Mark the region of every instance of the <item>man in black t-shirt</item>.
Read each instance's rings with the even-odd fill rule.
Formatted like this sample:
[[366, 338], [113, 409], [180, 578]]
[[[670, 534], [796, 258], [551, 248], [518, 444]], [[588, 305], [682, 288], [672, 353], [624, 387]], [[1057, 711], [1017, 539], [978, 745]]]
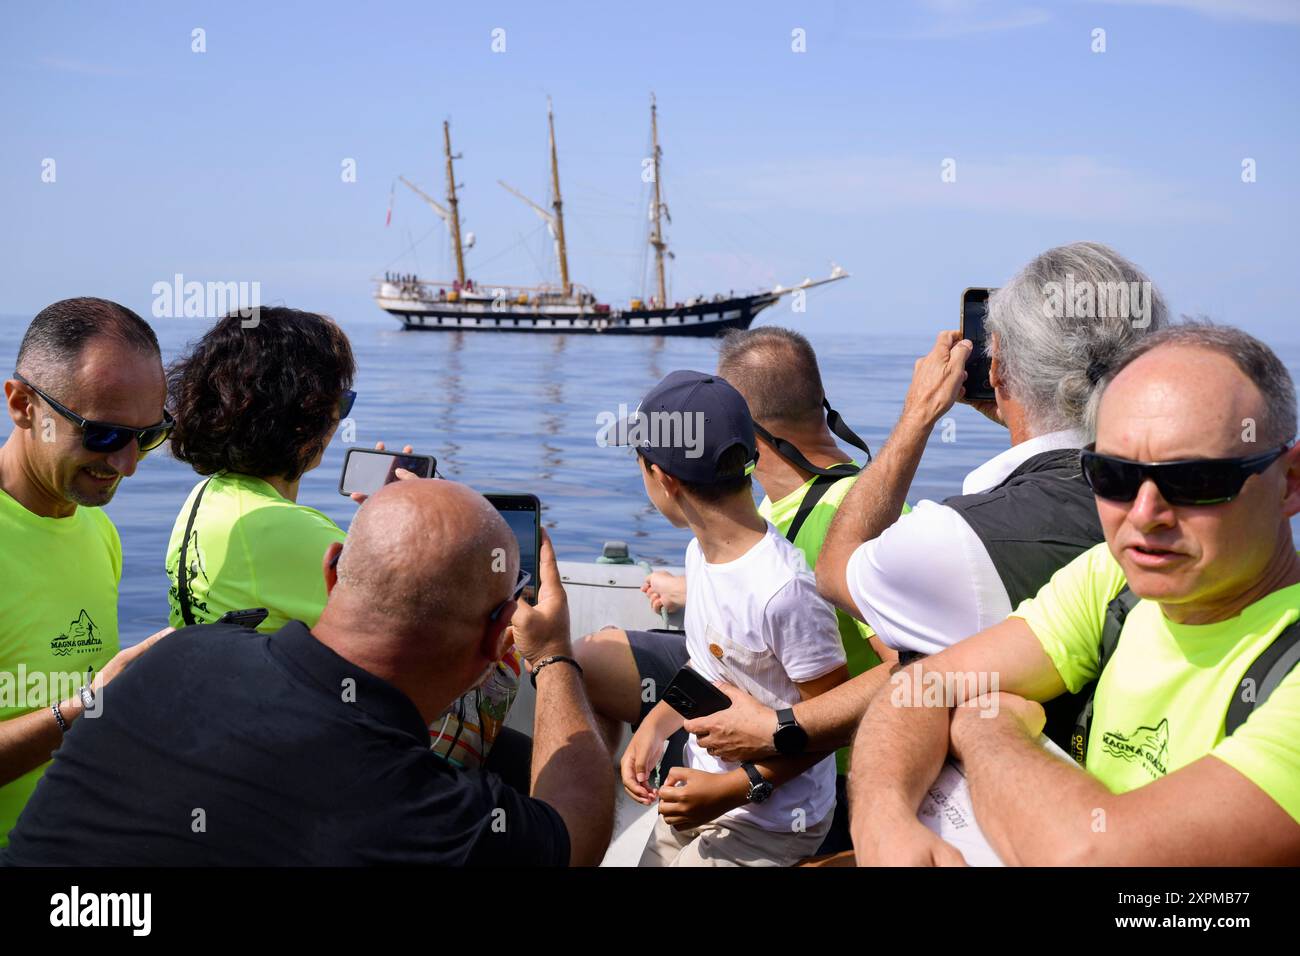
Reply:
[[[598, 864], [612, 832], [614, 779], [570, 652], [567, 606], [550, 542], [543, 537], [538, 606], [519, 602], [519, 558], [514, 536], [490, 503], [464, 486], [437, 480], [408, 480], [389, 485], [361, 507], [345, 545], [333, 544], [323, 558], [329, 600], [315, 628], [294, 621], [270, 636], [223, 624], [186, 628], [151, 650], [115, 682], [97, 718], [76, 723], [12, 832], [6, 863], [21, 865], [109, 865]], [[454, 768], [429, 750], [427, 726], [433, 718], [489, 672], [513, 641], [530, 665], [538, 692], [529, 797], [517, 792], [492, 773]]]

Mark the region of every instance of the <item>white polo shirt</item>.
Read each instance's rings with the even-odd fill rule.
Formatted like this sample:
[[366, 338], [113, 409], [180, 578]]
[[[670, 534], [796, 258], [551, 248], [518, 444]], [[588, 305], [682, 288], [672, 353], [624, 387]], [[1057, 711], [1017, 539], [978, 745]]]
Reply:
[[[859, 546], [846, 565], [847, 586], [863, 620], [874, 629], [878, 637], [895, 650], [931, 654], [1004, 620], [1012, 611], [1009, 596], [981, 539], [957, 511], [934, 501], [922, 500], [878, 537]], [[962, 494], [978, 494], [995, 488], [1032, 456], [1057, 449], [1082, 447], [1086, 440], [1077, 430], [1064, 430], [1040, 436], [1013, 446], [969, 473], [963, 483]]]

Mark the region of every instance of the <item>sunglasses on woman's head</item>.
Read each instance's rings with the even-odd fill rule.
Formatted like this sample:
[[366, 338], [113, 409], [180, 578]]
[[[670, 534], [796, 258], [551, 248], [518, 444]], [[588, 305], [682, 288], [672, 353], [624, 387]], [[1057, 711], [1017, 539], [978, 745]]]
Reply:
[[15, 371], [14, 378], [28, 387], [56, 412], [82, 429], [82, 445], [88, 450], [98, 453], [113, 453], [127, 446], [134, 438], [137, 442], [140, 453], [144, 454], [156, 448], [166, 440], [174, 427], [174, 421], [165, 408], [163, 421], [155, 425], [142, 428], [88, 420], [72, 411], [51, 397]]
[[1216, 459], [1189, 459], [1165, 462], [1144, 463], [1097, 453], [1093, 444], [1081, 451], [1081, 464], [1084, 478], [1097, 497], [1118, 502], [1134, 501], [1143, 482], [1150, 477], [1167, 503], [1177, 506], [1203, 506], [1229, 502], [1237, 497], [1248, 478], [1264, 471], [1292, 446], [1285, 444], [1268, 452], [1253, 456]]

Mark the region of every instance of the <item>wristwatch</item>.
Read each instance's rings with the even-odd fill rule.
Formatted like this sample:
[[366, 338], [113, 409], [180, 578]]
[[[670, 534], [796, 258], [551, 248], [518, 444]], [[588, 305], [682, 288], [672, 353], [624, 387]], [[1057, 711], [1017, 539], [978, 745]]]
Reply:
[[750, 786], [747, 797], [748, 802], [758, 804], [765, 802], [773, 793], [774, 787], [770, 782], [766, 781], [753, 763], [745, 762], [740, 765], [749, 778]]
[[792, 708], [785, 708], [776, 712], [778, 723], [773, 740], [775, 749], [782, 755], [789, 756], [797, 756], [805, 752], [808, 741], [808, 736], [805, 730], [798, 724]]

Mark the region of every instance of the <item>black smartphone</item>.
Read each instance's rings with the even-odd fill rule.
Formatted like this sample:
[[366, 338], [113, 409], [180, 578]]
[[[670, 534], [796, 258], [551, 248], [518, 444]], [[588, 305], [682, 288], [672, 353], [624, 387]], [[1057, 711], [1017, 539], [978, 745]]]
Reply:
[[995, 396], [990, 380], [991, 361], [986, 352], [987, 334], [985, 325], [988, 313], [988, 301], [991, 294], [998, 290], [987, 288], [968, 288], [962, 293], [961, 322], [960, 327], [963, 338], [970, 340], [974, 347], [966, 365], [967, 377], [964, 387], [966, 399], [993, 400]]
[[530, 581], [522, 593], [523, 599], [531, 605], [536, 605], [539, 577], [541, 533], [540, 520], [540, 500], [533, 494], [520, 494], [489, 493], [484, 496], [502, 515], [518, 540], [521, 570], [530, 574]]
[[349, 448], [346, 454], [339, 484], [339, 494], [346, 496], [359, 492], [368, 495], [374, 494], [386, 484], [396, 479], [396, 470], [400, 468], [408, 470], [422, 478], [432, 477], [436, 467], [436, 459], [429, 455], [421, 455], [356, 448]]
[[704, 677], [687, 664], [679, 670], [662, 696], [662, 700], [687, 719], [692, 719], [705, 716], [730, 707], [731, 700]]
[[251, 629], [255, 629], [269, 616], [268, 608], [251, 608], [247, 609], [229, 611], [222, 615], [215, 623], [222, 624], [232, 624]]

